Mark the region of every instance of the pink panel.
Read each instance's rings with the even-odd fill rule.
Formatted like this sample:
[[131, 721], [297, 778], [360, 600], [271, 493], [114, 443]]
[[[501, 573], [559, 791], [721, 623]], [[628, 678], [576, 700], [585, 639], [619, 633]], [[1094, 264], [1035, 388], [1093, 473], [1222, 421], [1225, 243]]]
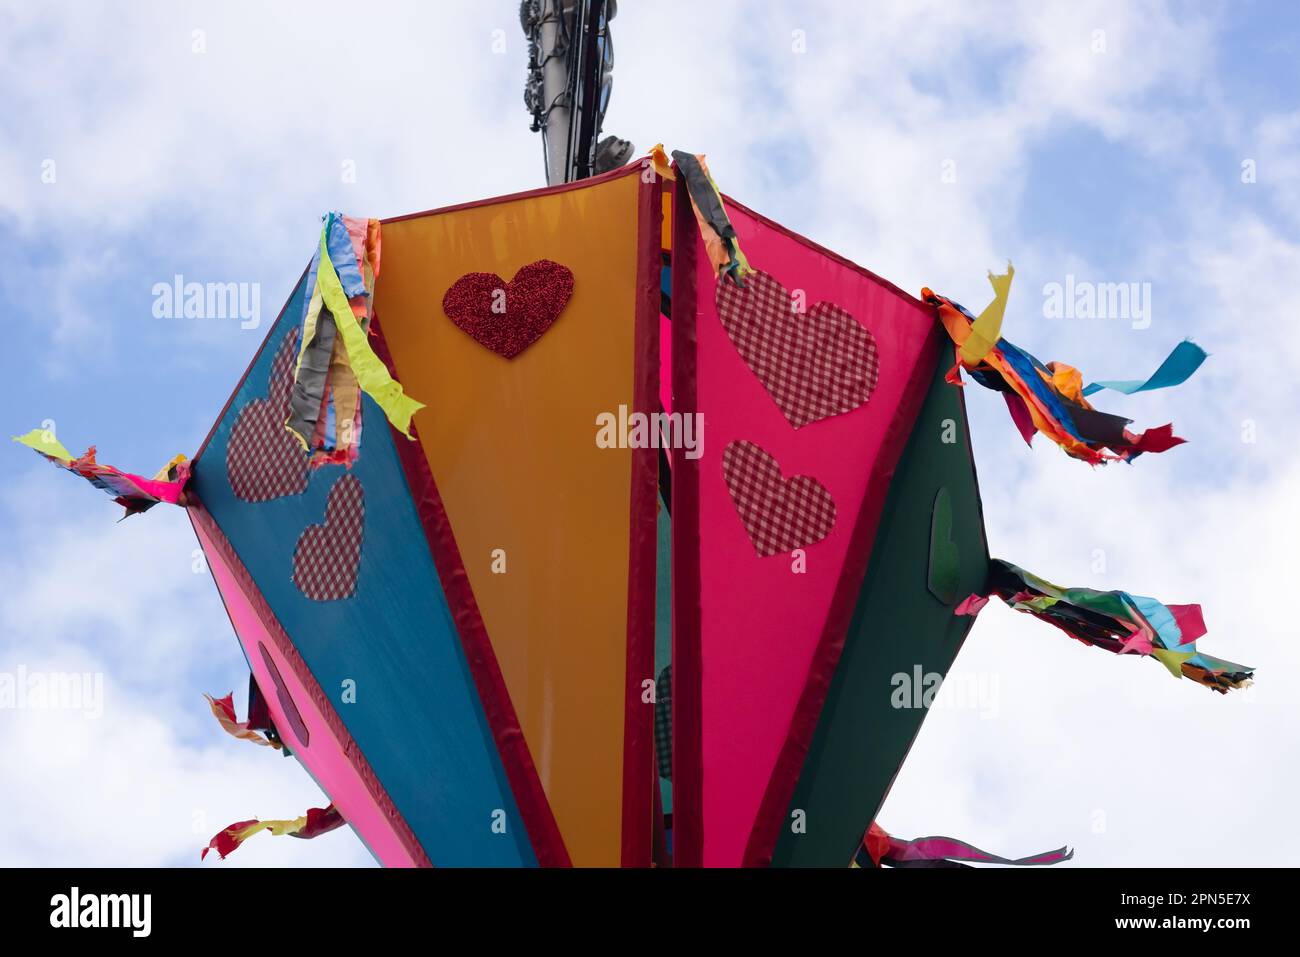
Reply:
[[672, 408], [671, 385], [672, 381], [671, 370], [671, 356], [672, 328], [670, 318], [661, 314], [659, 321], [660, 347], [660, 399], [663, 410], [670, 413]]
[[[698, 406], [704, 416], [706, 442], [699, 469], [701, 646], [703, 863], [707, 866], [738, 866], [819, 645], [871, 472], [908, 383], [915, 377], [935, 322], [925, 308], [876, 280], [730, 204], [727, 208], [750, 264], [779, 280], [791, 294], [803, 292], [805, 313], [823, 301], [843, 307], [874, 336], [880, 362], [879, 380], [865, 406], [794, 429], [741, 357], [719, 319], [714, 300], [715, 281], [703, 256], [697, 257]], [[801, 474], [814, 478], [828, 490], [837, 508], [835, 524], [827, 537], [806, 549], [806, 573], [795, 573], [790, 553], [759, 557], [738, 517], [722, 473], [723, 450], [735, 439], [756, 443], [777, 459], [785, 479]]]
[[[199, 522], [194, 526], [238, 637], [243, 646], [274, 723], [292, 750], [330, 797], [343, 817], [355, 830], [384, 866], [411, 867], [416, 865], [345, 753], [313, 698], [280, 653], [272, 636], [262, 622], [240, 586], [238, 578], [227, 565]], [[285, 712], [276, 693], [277, 685], [263, 659], [262, 648], [274, 661], [280, 678], [297, 708], [301, 723], [306, 729], [310, 745], [305, 747], [292, 730], [296, 724]]]

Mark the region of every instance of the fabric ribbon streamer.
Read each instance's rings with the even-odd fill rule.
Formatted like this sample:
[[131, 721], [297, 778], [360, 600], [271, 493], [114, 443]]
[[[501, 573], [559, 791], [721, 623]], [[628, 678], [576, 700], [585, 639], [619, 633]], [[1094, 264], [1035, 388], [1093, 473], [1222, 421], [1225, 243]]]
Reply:
[[250, 837], [263, 830], [269, 830], [273, 836], [287, 835], [303, 839], [311, 839], [334, 830], [346, 823], [332, 803], [325, 808], [311, 808], [304, 815], [292, 820], [259, 821], [255, 819], [232, 824], [215, 835], [201, 853], [201, 860], [206, 858], [208, 851], [216, 850], [220, 859], [224, 859]]
[[370, 346], [368, 336], [373, 313], [373, 292], [381, 261], [381, 232], [379, 220], [354, 218], [333, 211], [326, 216], [319, 243], [308, 272], [307, 285], [311, 291], [304, 305], [299, 351], [287, 427], [312, 454], [311, 465], [338, 464], [349, 466], [357, 457], [361, 433], [361, 391], [370, 396], [383, 411], [391, 424], [409, 438], [411, 416], [425, 405], [406, 395]]
[[[1154, 599], [1117, 590], [1104, 592], [1086, 588], [1062, 588], [1004, 561], [995, 559], [991, 560], [986, 595], [996, 595], [1014, 609], [1049, 622], [1079, 641], [1118, 654], [1149, 655], [1164, 665], [1176, 678], [1186, 677], [1222, 694], [1250, 685], [1254, 668], [1223, 660], [1198, 652], [1195, 641], [1207, 632], [1200, 605], [1167, 605]], [[955, 614], [976, 615], [987, 599], [974, 594], [957, 607]]]
[[1115, 380], [1090, 383], [1083, 391], [1084, 397], [1106, 389], [1131, 395], [1140, 392], [1149, 391], [1176, 386], [1186, 381], [1200, 366], [1208, 355], [1204, 350], [1189, 340], [1183, 340], [1170, 354], [1152, 375], [1147, 380]]
[[950, 336], [958, 348], [958, 353], [962, 363], [970, 367], [977, 366], [997, 344], [1015, 268], [1008, 262], [1007, 272], [999, 276], [990, 271], [987, 276], [994, 290], [994, 298], [979, 316], [967, 321], [968, 314], [958, 314], [951, 310], [941, 313], [941, 318]]
[[1186, 441], [1173, 435], [1171, 424], [1135, 433], [1126, 428], [1133, 420], [1095, 410], [1085, 397], [1106, 387], [1129, 394], [1174, 386], [1188, 379], [1207, 355], [1191, 341], [1181, 342], [1149, 380], [1095, 382], [1084, 388], [1080, 371], [1061, 362], [1044, 363], [1000, 336], [1000, 329], [1014, 269], [1009, 265], [1006, 275], [989, 277], [995, 293], [993, 300], [977, 318], [959, 304], [924, 287], [921, 298], [938, 309], [939, 317], [956, 347], [957, 361], [947, 380], [960, 386], [960, 369], [966, 369], [977, 383], [1004, 394], [1012, 420], [1028, 444], [1036, 432], [1047, 436], [1071, 456], [1095, 465], [1113, 461], [1131, 461], [1144, 452], [1162, 452]]
[[936, 836], [905, 840], [893, 837], [873, 821], [869, 826], [849, 865], [854, 868], [963, 867], [970, 866], [965, 862], [1022, 866], [1051, 865], [1072, 859], [1074, 851], [1066, 847], [1017, 859], [1011, 859], [991, 854], [962, 841], [947, 837]]
[[225, 731], [233, 737], [279, 750], [281, 746], [278, 741], [271, 741], [250, 726], [252, 721], [238, 722], [233, 703], [233, 692], [220, 699], [216, 699], [209, 695], [205, 695], [214, 716]]
[[[688, 193], [707, 253], [719, 278], [726, 276], [743, 288], [744, 277], [752, 270], [739, 244], [736, 232], [726, 213], [721, 196], [702, 155], [695, 155], [674, 149], [672, 157], [686, 184]], [[651, 159], [658, 165], [656, 154], [652, 152]]]
[[126, 509], [124, 517], [143, 512], [160, 502], [183, 504], [183, 491], [190, 475], [191, 464], [184, 455], [177, 454], [151, 479], [96, 463], [96, 448], [92, 445], [81, 457], [74, 457], [57, 439], [52, 430], [34, 429], [25, 435], [12, 437], [14, 441], [31, 448], [47, 460], [82, 477], [98, 488], [113, 496], [115, 501]]
[[649, 163], [657, 175], [669, 181], [675, 181], [676, 177], [671, 167], [671, 161], [662, 143], [657, 143], [649, 152], [642, 163]]

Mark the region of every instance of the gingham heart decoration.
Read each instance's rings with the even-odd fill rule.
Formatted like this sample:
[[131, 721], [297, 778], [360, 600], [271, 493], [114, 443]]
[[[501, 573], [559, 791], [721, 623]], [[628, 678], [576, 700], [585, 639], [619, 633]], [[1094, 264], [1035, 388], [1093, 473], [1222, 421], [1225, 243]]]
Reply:
[[304, 492], [308, 481], [308, 453], [284, 426], [289, 413], [294, 366], [296, 362], [299, 331], [295, 328], [284, 339], [274, 357], [267, 387], [267, 396], [250, 401], [241, 409], [233, 427], [226, 451], [227, 474], [234, 494], [244, 502], [262, 502]]
[[364, 496], [361, 484], [355, 476], [348, 474], [336, 481], [328, 495], [324, 524], [310, 525], [299, 537], [293, 557], [293, 581], [304, 596], [315, 601], [329, 601], [351, 597], [356, 588], [364, 525]]
[[759, 270], [746, 275], [744, 289], [729, 280], [716, 283], [715, 304], [724, 329], [740, 355], [794, 428], [853, 410], [868, 401], [878, 382], [879, 355], [873, 335], [841, 306], [820, 301], [804, 312], [797, 312], [789, 292], [778, 280]]
[[768, 556], [786, 553], [815, 544], [825, 538], [834, 526], [837, 508], [827, 489], [814, 478], [800, 474], [785, 480], [776, 459], [755, 443], [737, 439], [725, 448], [722, 459], [723, 475], [739, 518], [759, 556]]

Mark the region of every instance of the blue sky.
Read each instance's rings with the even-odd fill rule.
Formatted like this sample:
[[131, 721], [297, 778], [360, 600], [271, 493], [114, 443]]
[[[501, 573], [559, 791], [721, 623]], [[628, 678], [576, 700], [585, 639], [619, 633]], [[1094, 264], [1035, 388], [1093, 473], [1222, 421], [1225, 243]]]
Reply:
[[[1297, 784], [1299, 722], [1286, 694], [1300, 660], [1295, 629], [1269, 606], [1286, 595], [1300, 523], [1292, 495], [1300, 470], [1288, 413], [1296, 407], [1297, 312], [1286, 292], [1300, 262], [1300, 13], [1289, 3], [725, 3], [698, 37], [675, 23], [694, 3], [620, 4], [614, 89], [607, 129], [636, 143], [703, 152], [725, 192], [914, 291], [927, 284], [977, 309], [988, 299], [987, 268], [1018, 267], [1003, 333], [1044, 360], [1064, 359], [1092, 378], [1144, 377], [1181, 338], [1194, 337], [1212, 356], [1192, 382], [1171, 392], [1097, 400], [1143, 427], [1172, 421], [1189, 444], [1128, 466], [1093, 471], [1040, 440], [1026, 450], [997, 396], [971, 389], [968, 401], [993, 553], [1063, 583], [1121, 588], [1206, 607], [1206, 652], [1259, 667], [1256, 687], [1223, 700], [1144, 661], [1115, 660], [993, 605], [980, 618], [952, 674], [996, 688], [996, 707], [932, 713], [880, 819], [900, 837], [945, 832], [1011, 856], [1072, 843], [1081, 865], [1297, 864], [1300, 844], [1282, 828]], [[323, 210], [388, 216], [542, 185], [541, 145], [522, 107], [525, 48], [513, 2], [373, 4], [362, 18], [347, 4], [0, 3], [0, 206], [6, 339], [0, 394], [10, 435], [51, 420], [71, 450], [95, 443], [105, 461], [143, 473], [200, 444], [307, 260]], [[182, 512], [160, 508], [122, 525], [108, 500], [13, 445], [0, 456], [0, 669], [103, 670], [105, 715], [0, 711], [0, 754], [7, 762], [0, 864], [197, 863], [197, 850], [218, 827], [249, 816], [294, 816], [321, 796], [298, 765], [237, 744], [214, 730], [200, 694], [245, 688], [247, 671], [209, 578], [192, 570], [194, 541]], [[231, 320], [155, 319], [151, 287], [179, 274], [196, 281], [259, 283], [263, 323], [250, 331]], [[1070, 274], [1083, 281], [1151, 283], [1152, 321], [1045, 319], [1042, 288]], [[258, 838], [225, 865], [369, 863], [347, 831], [308, 843]]]

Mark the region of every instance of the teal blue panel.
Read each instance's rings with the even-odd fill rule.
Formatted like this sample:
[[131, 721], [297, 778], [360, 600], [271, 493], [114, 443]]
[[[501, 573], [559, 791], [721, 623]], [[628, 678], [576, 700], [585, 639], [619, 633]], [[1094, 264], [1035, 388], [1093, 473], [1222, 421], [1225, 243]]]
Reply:
[[[303, 293], [300, 285], [195, 467], [195, 487], [376, 774], [435, 865], [517, 866], [537, 863], [512, 796], [383, 413], [368, 397], [364, 402], [360, 457], [351, 470], [364, 489], [364, 526], [356, 589], [350, 598], [316, 602], [303, 596], [291, 579], [296, 542], [307, 526], [323, 522], [327, 493], [345, 471], [334, 465], [312, 472], [305, 492], [253, 504], [236, 498], [227, 474], [226, 451], [235, 419], [247, 403], [266, 395], [273, 354], [300, 321]], [[356, 703], [342, 701], [344, 682], [355, 682]], [[504, 813], [505, 834], [492, 825]]]

